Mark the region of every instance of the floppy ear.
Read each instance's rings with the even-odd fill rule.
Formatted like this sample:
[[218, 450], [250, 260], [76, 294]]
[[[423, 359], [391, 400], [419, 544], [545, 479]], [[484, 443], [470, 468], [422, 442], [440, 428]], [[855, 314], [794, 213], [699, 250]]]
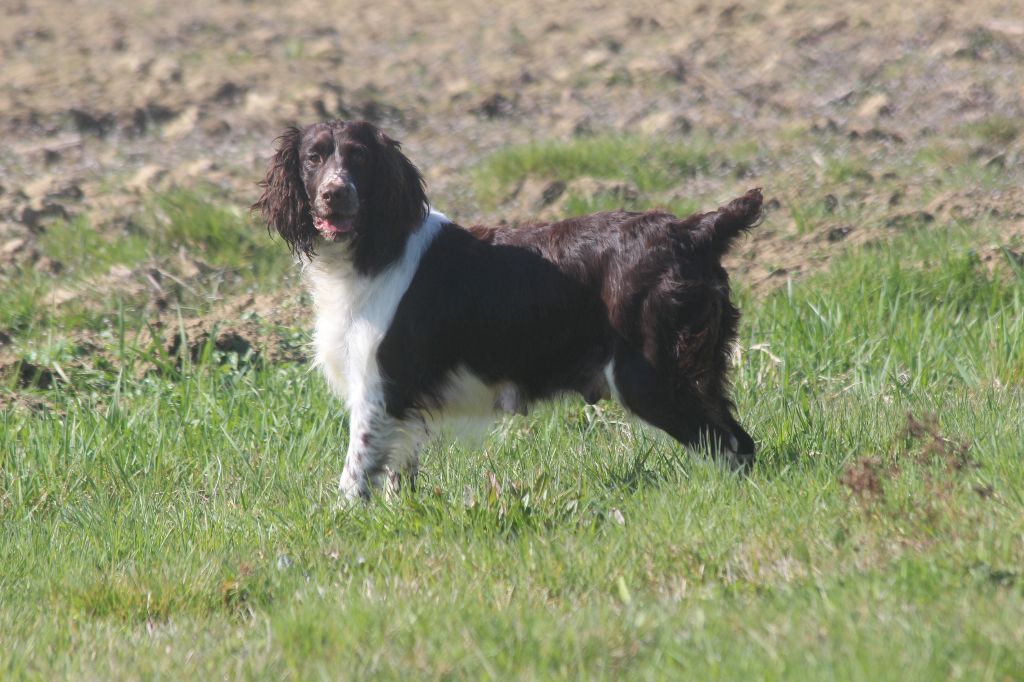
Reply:
[[309, 202], [300, 173], [299, 150], [301, 131], [296, 128], [288, 128], [276, 141], [278, 145], [275, 153], [269, 164], [265, 179], [259, 183], [263, 190], [257, 202], [253, 204], [252, 210], [259, 213], [266, 222], [269, 230], [276, 229], [294, 253], [310, 256], [313, 250], [313, 239], [315, 235]]
[[393, 224], [413, 229], [425, 218], [427, 210], [427, 200], [423, 178], [413, 163], [402, 153], [400, 143], [378, 130], [378, 141], [386, 151], [380, 158], [380, 176], [387, 178], [387, 182], [380, 183], [380, 187], [385, 188], [387, 195], [380, 204], [387, 215], [380, 216]]
[[425, 218], [429, 209], [423, 179], [416, 167], [402, 152], [400, 144], [381, 131], [375, 130], [377, 153], [372, 155], [372, 175], [366, 188], [363, 218], [371, 228], [361, 232], [360, 239], [364, 241], [356, 255], [356, 267], [365, 272], [370, 272], [394, 261], [401, 254], [408, 236]]

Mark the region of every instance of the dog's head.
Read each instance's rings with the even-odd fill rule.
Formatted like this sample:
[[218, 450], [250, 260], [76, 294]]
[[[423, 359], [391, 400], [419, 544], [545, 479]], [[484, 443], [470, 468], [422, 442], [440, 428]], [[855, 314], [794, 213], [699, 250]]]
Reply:
[[264, 192], [252, 208], [266, 220], [268, 228], [275, 229], [295, 253], [312, 258], [319, 243], [347, 242], [357, 270], [368, 275], [385, 267], [400, 255], [407, 237], [424, 219], [428, 209], [423, 180], [417, 169], [401, 151], [400, 145], [370, 123], [359, 121], [335, 121], [309, 125], [305, 129], [290, 128], [277, 140], [278, 146], [261, 186]]

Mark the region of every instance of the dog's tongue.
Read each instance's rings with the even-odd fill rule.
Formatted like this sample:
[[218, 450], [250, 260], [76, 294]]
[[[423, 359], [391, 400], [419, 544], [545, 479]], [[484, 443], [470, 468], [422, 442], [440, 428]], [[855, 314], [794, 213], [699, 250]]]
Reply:
[[335, 222], [325, 218], [318, 217], [314, 217], [314, 227], [322, 234], [329, 237], [332, 237], [349, 232], [353, 229], [351, 221], [345, 220], [339, 220]]

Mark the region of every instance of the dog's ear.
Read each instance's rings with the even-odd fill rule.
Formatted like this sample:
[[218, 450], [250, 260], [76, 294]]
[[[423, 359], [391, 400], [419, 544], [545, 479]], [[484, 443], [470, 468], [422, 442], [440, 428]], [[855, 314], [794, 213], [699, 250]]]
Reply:
[[427, 198], [423, 179], [417, 168], [402, 152], [400, 143], [378, 129], [377, 134], [378, 142], [385, 153], [380, 155], [378, 172], [382, 178], [386, 178], [386, 182], [374, 184], [386, 192], [385, 201], [379, 203], [386, 214], [380, 216], [392, 223], [413, 229], [425, 218], [427, 210]]
[[357, 256], [357, 268], [371, 270], [377, 266], [391, 262], [400, 255], [408, 236], [426, 217], [428, 209], [424, 180], [415, 165], [402, 153], [400, 144], [378, 129], [374, 132], [376, 151], [372, 156], [372, 169], [366, 192], [363, 218], [370, 228], [360, 235], [364, 242], [364, 247]]
[[295, 254], [312, 255], [315, 234], [308, 197], [301, 177], [299, 155], [299, 149], [302, 133], [298, 128], [289, 128], [277, 140], [277, 149], [268, 166], [266, 177], [259, 185], [263, 190], [259, 199], [252, 207], [266, 222], [269, 230], [276, 230]]

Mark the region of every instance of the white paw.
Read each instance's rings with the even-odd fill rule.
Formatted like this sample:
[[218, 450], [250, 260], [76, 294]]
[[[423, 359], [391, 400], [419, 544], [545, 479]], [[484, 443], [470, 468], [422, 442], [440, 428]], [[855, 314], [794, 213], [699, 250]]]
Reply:
[[356, 503], [368, 497], [368, 491], [365, 485], [360, 483], [351, 473], [347, 467], [342, 474], [339, 483], [339, 493], [342, 503], [349, 505]]

